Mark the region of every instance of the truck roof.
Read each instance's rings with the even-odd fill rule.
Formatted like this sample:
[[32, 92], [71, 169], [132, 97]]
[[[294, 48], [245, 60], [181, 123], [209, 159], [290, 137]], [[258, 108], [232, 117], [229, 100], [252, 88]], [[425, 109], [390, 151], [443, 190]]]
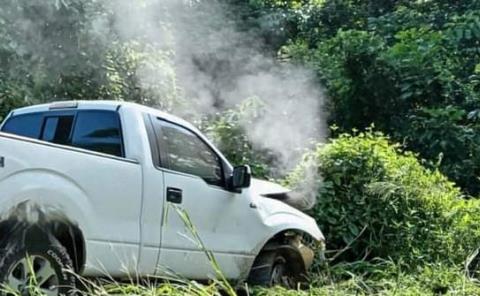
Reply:
[[78, 110], [108, 110], [115, 111], [122, 107], [126, 107], [137, 111], [151, 114], [169, 121], [178, 123], [192, 129], [197, 130], [194, 126], [188, 122], [178, 117], [154, 108], [144, 106], [136, 103], [120, 101], [106, 100], [97, 100], [93, 101], [83, 100], [77, 101], [61, 101], [44, 104], [36, 105], [20, 108], [13, 110], [11, 115], [17, 115], [41, 112], [46, 112], [54, 110], [58, 110], [74, 108]]

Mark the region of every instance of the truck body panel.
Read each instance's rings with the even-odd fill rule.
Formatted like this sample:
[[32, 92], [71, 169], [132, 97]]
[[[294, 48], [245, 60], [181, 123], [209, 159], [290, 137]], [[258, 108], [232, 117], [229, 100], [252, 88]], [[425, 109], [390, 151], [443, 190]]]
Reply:
[[[19, 204], [28, 202], [60, 213], [80, 229], [85, 239], [86, 259], [83, 275], [90, 276], [108, 275], [115, 277], [174, 274], [193, 279], [207, 279], [215, 277], [215, 270], [204, 251], [212, 251], [224, 275], [232, 279], [245, 279], [257, 255], [268, 241], [283, 231], [294, 230], [309, 234], [316, 240], [323, 241], [324, 237], [313, 219], [281, 202], [263, 197], [264, 192], [288, 192], [286, 188], [263, 181], [253, 181], [251, 186], [242, 190], [229, 190], [226, 179], [233, 169], [223, 155], [195, 127], [180, 119], [160, 111], [129, 103], [104, 101], [100, 102], [75, 102], [75, 105], [49, 104], [14, 110], [2, 125], [2, 131], [11, 117], [33, 114], [43, 114], [42, 138], [49, 120], [53, 116], [68, 116], [73, 121], [70, 139], [72, 143], [79, 114], [92, 111], [115, 112], [119, 118], [122, 149], [112, 154], [92, 151], [86, 146], [74, 147], [70, 144], [58, 144], [0, 132], [0, 155], [4, 164], [0, 169], [0, 217], [4, 217]], [[199, 146], [203, 147], [198, 156], [199, 167], [177, 156], [192, 150], [193, 155]], [[192, 140], [196, 144], [189, 148], [187, 144], [174, 147], [171, 137], [178, 137]], [[108, 131], [102, 131], [88, 137], [104, 137]], [[116, 141], [105, 139], [106, 146], [110, 147]], [[219, 180], [204, 178], [201, 174], [209, 174]], [[166, 125], [174, 126], [170, 136], [167, 132]], [[218, 162], [218, 166], [208, 167], [213, 159]], [[206, 161], [206, 169], [202, 169], [202, 161]]]
[[[0, 174], [0, 188], [3, 210], [9, 210], [21, 203], [28, 202], [49, 210], [55, 210], [63, 213], [82, 229], [89, 252], [86, 272], [104, 273], [103, 269], [114, 271], [110, 266], [117, 264], [103, 261], [102, 253], [108, 253], [120, 258], [133, 271], [137, 268], [131, 264], [131, 253], [138, 257], [140, 237], [139, 217], [141, 212], [139, 201], [142, 190], [141, 167], [135, 162], [111, 158], [50, 144], [46, 145], [38, 141], [0, 134], [0, 150], [5, 162], [5, 167]], [[94, 167], [94, 176], [91, 174]]]

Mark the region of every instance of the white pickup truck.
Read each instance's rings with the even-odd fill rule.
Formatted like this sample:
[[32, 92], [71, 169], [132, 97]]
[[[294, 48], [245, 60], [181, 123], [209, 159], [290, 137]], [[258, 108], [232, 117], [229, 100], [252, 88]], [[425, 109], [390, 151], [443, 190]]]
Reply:
[[[288, 195], [288, 190], [276, 184], [251, 178], [248, 166], [232, 167], [222, 154], [193, 126], [178, 118], [153, 109], [130, 103], [110, 101], [72, 101], [27, 107], [12, 111], [0, 127], [0, 282], [22, 294], [33, 277], [46, 295], [66, 294], [75, 284], [75, 277], [68, 269], [85, 276], [110, 276], [115, 278], [174, 275], [187, 279], [207, 280], [216, 274], [204, 250], [211, 250], [225, 278], [263, 285], [282, 284], [297, 280], [312, 263], [314, 253], [301, 242], [305, 237], [324, 246], [324, 236], [313, 219], [280, 200]], [[202, 242], [195, 238], [181, 213], [187, 214]], [[30, 264], [34, 272], [28, 272]]]

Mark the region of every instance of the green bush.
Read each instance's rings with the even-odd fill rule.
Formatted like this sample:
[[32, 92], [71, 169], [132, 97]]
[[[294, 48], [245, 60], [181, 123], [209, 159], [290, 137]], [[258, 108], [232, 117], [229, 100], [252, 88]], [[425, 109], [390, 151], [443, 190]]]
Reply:
[[[475, 132], [479, 129], [478, 118], [480, 86], [479, 71], [480, 1], [365, 1], [337, 0], [333, 1], [295, 0], [277, 1], [255, 0], [281, 9], [289, 20], [290, 35], [281, 50], [282, 58], [289, 57], [301, 64], [315, 70], [329, 97], [327, 104], [330, 125], [337, 125], [340, 132], [366, 128], [373, 123], [377, 128], [434, 164], [442, 156], [439, 170], [458, 184], [467, 195], [476, 196], [480, 194], [480, 182], [478, 176], [480, 165], [475, 154], [480, 148]], [[452, 130], [442, 133], [436, 132], [436, 137], [432, 142], [430, 129], [442, 125], [424, 111], [430, 110], [447, 115], [453, 107], [466, 115], [459, 119], [450, 118]], [[451, 131], [459, 137], [452, 140]], [[410, 125], [413, 116], [416, 124]]]
[[409, 149], [416, 151], [422, 151], [421, 156], [427, 159], [432, 160], [430, 166], [435, 165], [440, 165], [442, 171], [447, 177], [456, 182], [466, 193], [473, 194], [480, 191], [480, 182], [478, 182], [478, 176], [480, 173], [480, 125], [474, 119], [475, 113], [468, 114], [464, 109], [453, 106], [448, 106], [443, 108], [439, 108], [423, 109], [410, 116], [408, 122], [404, 125], [403, 138], [409, 143]]
[[478, 241], [479, 207], [477, 202], [463, 200], [460, 190], [439, 172], [427, 169], [420, 164], [414, 154], [401, 151], [398, 145], [390, 144], [389, 139], [381, 134], [369, 131], [355, 136], [345, 134], [307, 155], [301, 165], [289, 178], [289, 183], [301, 187], [305, 171], [312, 168], [318, 170], [323, 176], [324, 180], [318, 192], [316, 205], [312, 212], [327, 239], [328, 248], [336, 253], [330, 257], [340, 260], [351, 261], [375, 258], [390, 258], [395, 262], [400, 261], [411, 267], [430, 262], [442, 262], [450, 264], [462, 264], [476, 248]]

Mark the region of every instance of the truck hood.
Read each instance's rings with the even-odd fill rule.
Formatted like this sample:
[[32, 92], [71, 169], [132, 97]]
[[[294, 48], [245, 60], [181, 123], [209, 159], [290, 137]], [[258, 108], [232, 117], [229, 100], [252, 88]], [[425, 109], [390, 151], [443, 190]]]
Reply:
[[319, 241], [324, 241], [325, 239], [315, 220], [301, 211], [300, 202], [295, 202], [295, 198], [290, 195], [292, 195], [292, 191], [280, 185], [270, 182], [256, 179], [252, 179], [251, 186], [250, 188], [254, 194], [255, 202], [266, 224], [271, 227], [275, 225], [281, 225], [286, 228], [297, 228], [306, 232]]
[[271, 182], [254, 178], [252, 178], [251, 185], [252, 189], [258, 194], [264, 196], [262, 195], [279, 194], [285, 194], [291, 192], [291, 190], [278, 184]]
[[312, 206], [311, 204], [307, 203], [302, 195], [297, 192], [291, 190], [278, 184], [271, 182], [263, 180], [252, 178], [251, 187], [254, 192], [261, 197], [273, 199], [280, 201], [290, 206], [302, 211], [309, 210]]

